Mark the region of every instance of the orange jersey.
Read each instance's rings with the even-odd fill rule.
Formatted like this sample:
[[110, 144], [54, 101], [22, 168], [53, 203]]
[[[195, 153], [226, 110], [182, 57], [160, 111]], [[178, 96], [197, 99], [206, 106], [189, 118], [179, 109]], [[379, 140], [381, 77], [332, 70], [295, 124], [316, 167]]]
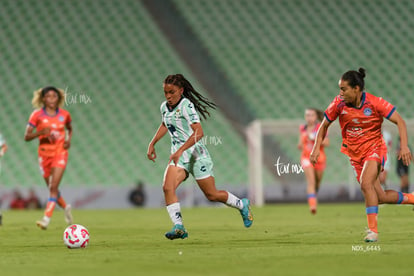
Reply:
[[[315, 140], [317, 133], [318, 130], [321, 124], [319, 123], [310, 131], [312, 132], [308, 132], [307, 125], [305, 124], [300, 126], [299, 130], [300, 134], [300, 139], [302, 147], [302, 157], [306, 157], [309, 158], [314, 145]], [[320, 157], [323, 157], [323, 160], [325, 155], [324, 148], [325, 147], [321, 146], [320, 151]]]
[[369, 152], [370, 148], [386, 146], [382, 136], [381, 129], [384, 116], [389, 119], [395, 110], [394, 106], [380, 97], [375, 96], [363, 91], [362, 96], [361, 107], [346, 105], [339, 95], [334, 99], [325, 111], [324, 116], [330, 123], [339, 117], [339, 123], [341, 128], [343, 141], [341, 151], [352, 159], [362, 159]]
[[29, 119], [28, 124], [40, 131], [45, 128], [50, 128], [50, 133], [47, 135], [43, 135], [39, 136], [39, 147], [38, 151], [40, 156], [54, 156], [58, 154], [64, 153], [66, 151], [63, 147], [66, 137], [65, 126], [71, 122], [71, 117], [69, 112], [61, 108], [57, 108], [55, 116], [51, 116], [46, 113], [44, 108], [34, 110]]

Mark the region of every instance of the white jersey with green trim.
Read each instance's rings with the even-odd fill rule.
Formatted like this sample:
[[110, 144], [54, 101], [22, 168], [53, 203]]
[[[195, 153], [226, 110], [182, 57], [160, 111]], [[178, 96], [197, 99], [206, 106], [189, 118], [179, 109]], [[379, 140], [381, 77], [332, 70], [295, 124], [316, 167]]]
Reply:
[[[184, 96], [177, 105], [172, 109], [169, 108], [166, 101], [162, 103], [160, 109], [162, 116], [162, 121], [167, 128], [171, 138], [171, 153], [176, 152], [189, 138], [194, 133], [190, 125], [194, 123], [200, 123], [200, 118], [192, 102]], [[183, 163], [188, 163], [191, 159], [196, 160], [210, 157], [208, 150], [199, 140], [195, 145], [184, 151], [181, 157]]]

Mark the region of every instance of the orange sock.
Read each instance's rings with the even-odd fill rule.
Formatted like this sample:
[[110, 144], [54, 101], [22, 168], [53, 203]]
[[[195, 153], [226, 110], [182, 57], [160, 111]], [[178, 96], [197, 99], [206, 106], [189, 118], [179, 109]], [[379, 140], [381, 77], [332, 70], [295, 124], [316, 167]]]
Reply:
[[378, 210], [378, 206], [369, 206], [371, 207], [366, 207], [367, 218], [368, 224], [368, 228], [376, 233], [378, 233], [377, 226], [377, 220]]
[[57, 204], [64, 209], [65, 209], [67, 204], [66, 203], [63, 197], [59, 195], [57, 200]]
[[316, 211], [317, 207], [317, 199], [315, 194], [308, 194], [308, 204], [311, 211]]
[[410, 193], [401, 193], [403, 198], [402, 202], [400, 203], [403, 204], [414, 204], [414, 195]]
[[45, 216], [50, 217], [52, 216], [54, 210], [56, 205], [56, 200], [57, 202], [56, 198], [49, 198], [48, 200], [44, 214]]

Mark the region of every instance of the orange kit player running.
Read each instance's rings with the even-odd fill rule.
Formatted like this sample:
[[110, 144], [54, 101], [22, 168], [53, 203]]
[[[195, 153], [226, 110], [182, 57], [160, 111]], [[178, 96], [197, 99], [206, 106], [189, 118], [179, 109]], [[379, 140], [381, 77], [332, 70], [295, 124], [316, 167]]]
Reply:
[[320, 126], [320, 123], [323, 119], [323, 112], [314, 108], [309, 108], [305, 110], [305, 118], [306, 124], [301, 125], [299, 129], [300, 134], [299, 137], [298, 149], [302, 151], [301, 158], [301, 165], [305, 173], [307, 184], [307, 198], [311, 214], [316, 214], [317, 208], [317, 195], [326, 165], [326, 156], [324, 151], [324, 147], [329, 146], [329, 138], [325, 137], [320, 150], [320, 155], [317, 163], [313, 164], [311, 163], [309, 158], [312, 150], [317, 132]]
[[[69, 112], [61, 108], [64, 103], [64, 91], [50, 86], [35, 91], [32, 101], [33, 106], [37, 109], [31, 115], [28, 122], [25, 133], [24, 141], [30, 141], [38, 137], [39, 139], [38, 157], [41, 172], [49, 189], [49, 197], [44, 214], [43, 218], [35, 223], [42, 229], [46, 229], [49, 223], [55, 207], [57, 204], [65, 210], [65, 219], [68, 224], [72, 224], [71, 206], [65, 202], [58, 189], [60, 183], [65, 170], [68, 158], [68, 151], [72, 135], [71, 117]], [[67, 139], [65, 128], [68, 132]], [[36, 132], [32, 131], [36, 128]]]
[[386, 160], [387, 148], [381, 133], [383, 116], [397, 125], [401, 141], [401, 150], [398, 157], [407, 165], [412, 161], [412, 155], [407, 144], [407, 131], [405, 122], [396, 110], [394, 106], [380, 97], [375, 96], [364, 91], [364, 85], [365, 69], [361, 68], [357, 71], [349, 71], [343, 74], [339, 82], [340, 93], [331, 103], [325, 111], [325, 117], [318, 132], [313, 150], [310, 157], [311, 163], [316, 163], [320, 154], [320, 148], [323, 140], [331, 123], [338, 118], [342, 133], [343, 142], [341, 152], [349, 156], [351, 165], [353, 168], [365, 199], [366, 211], [368, 223], [367, 234], [365, 238], [365, 242], [374, 242], [378, 240], [377, 220], [378, 204], [388, 203], [393, 204], [414, 204], [414, 195], [390, 190], [384, 191], [380, 184], [379, 175]]

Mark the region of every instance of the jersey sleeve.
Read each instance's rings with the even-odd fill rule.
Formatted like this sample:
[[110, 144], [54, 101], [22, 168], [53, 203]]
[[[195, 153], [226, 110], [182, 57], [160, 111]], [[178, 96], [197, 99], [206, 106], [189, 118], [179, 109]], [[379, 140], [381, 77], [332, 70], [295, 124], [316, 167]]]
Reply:
[[38, 111], [34, 111], [30, 116], [28, 122], [29, 125], [35, 128], [37, 127], [38, 116], [39, 112]]
[[336, 120], [340, 112], [338, 106], [340, 102], [340, 99], [338, 95], [330, 104], [327, 108], [324, 113], [324, 117], [330, 122], [332, 122]]
[[393, 105], [388, 102], [381, 97], [376, 97], [375, 105], [378, 112], [384, 117], [388, 119], [390, 118], [395, 111], [396, 109]]
[[188, 100], [183, 105], [183, 115], [190, 124], [197, 123], [201, 122], [198, 114], [192, 102]]

